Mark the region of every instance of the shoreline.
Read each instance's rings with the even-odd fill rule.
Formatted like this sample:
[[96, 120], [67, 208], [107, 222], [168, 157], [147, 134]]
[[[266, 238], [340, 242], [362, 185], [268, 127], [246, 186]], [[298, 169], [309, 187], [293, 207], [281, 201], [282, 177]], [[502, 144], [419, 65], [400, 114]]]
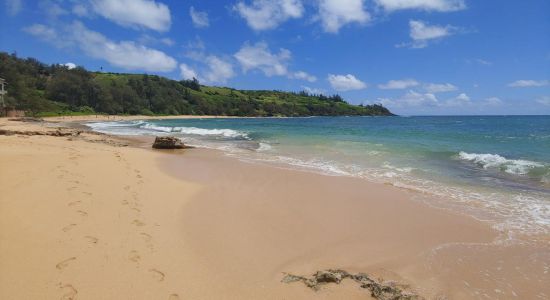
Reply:
[[[281, 298], [308, 299], [365, 298], [369, 295], [352, 284], [328, 285], [316, 293], [298, 284], [281, 284], [282, 271], [304, 276], [328, 268], [340, 268], [350, 272], [367, 272], [378, 277], [411, 285], [413, 291], [429, 299], [444, 295], [452, 298], [475, 297], [474, 291], [486, 290], [493, 297], [512, 298], [512, 292], [525, 296], [548, 292], [535, 283], [523, 283], [524, 279], [517, 278], [512, 264], [524, 263], [520, 258], [527, 254], [536, 255], [544, 262], [547, 248], [499, 247], [493, 243], [497, 232], [485, 224], [471, 218], [431, 207], [412, 199], [411, 193], [395, 187], [340, 177], [331, 177], [294, 170], [284, 170], [262, 165], [245, 163], [212, 150], [196, 149], [173, 155], [160, 151], [152, 151], [125, 139], [103, 135], [100, 143], [45, 136], [23, 138], [18, 136], [0, 137], [10, 150], [3, 155], [11, 159], [1, 162], [11, 169], [2, 175], [2, 182], [12, 182], [8, 195], [29, 201], [22, 206], [2, 198], [2, 211], [11, 213], [22, 212], [37, 200], [22, 196], [28, 192], [38, 196], [44, 189], [34, 185], [25, 191], [17, 187], [33, 180], [46, 181], [65, 190], [42, 196], [44, 200], [69, 199], [80, 184], [114, 202], [110, 203], [98, 196], [87, 200], [97, 214], [108, 208], [121, 213], [124, 206], [130, 206], [131, 213], [122, 216], [131, 226], [117, 236], [109, 235], [108, 230], [120, 220], [92, 216], [90, 210], [86, 211], [88, 221], [93, 218], [96, 222], [90, 229], [103, 229], [108, 241], [130, 236], [131, 229], [153, 226], [149, 232], [136, 233], [139, 238], [148, 240], [154, 251], [146, 243], [126, 253], [110, 244], [102, 244], [104, 252], [119, 257], [117, 274], [123, 275], [136, 269], [125, 264], [146, 261], [164, 267], [137, 267], [153, 278], [163, 272], [162, 288], [142, 278], [132, 278], [130, 291], [121, 280], [118, 287], [140, 299], [164, 293], [166, 298], [176, 295], [183, 298], [210, 298], [224, 295], [228, 298]], [[0, 284], [5, 287], [5, 296], [22, 295], [6, 276], [10, 270], [16, 279], [25, 273], [6, 261], [20, 255], [5, 243], [26, 240], [26, 235], [14, 240], [13, 223], [32, 224], [35, 218], [42, 219], [47, 228], [53, 228], [52, 219], [35, 215], [19, 220], [3, 215], [1, 268]], [[108, 297], [98, 289], [108, 287], [107, 278], [95, 287], [91, 277], [83, 275], [80, 269], [56, 268], [60, 273], [45, 272], [54, 278], [62, 278], [70, 272], [77, 283], [71, 285], [83, 299]], [[70, 248], [82, 249], [83, 257], [90, 246], [65, 235], [65, 230], [57, 231], [44, 243], [65, 253]], [[494, 278], [505, 276], [522, 287], [520, 292], [479, 278], [476, 270], [496, 271], [501, 258], [512, 261], [499, 264], [504, 271]], [[71, 183], [51, 175], [46, 179], [30, 176], [48, 167], [53, 170], [56, 162], [67, 172], [84, 173], [72, 191]], [[35, 283], [51, 295], [72, 292], [63, 279], [63, 286], [54, 288], [38, 279]], [[105, 274], [105, 262], [98, 256], [92, 260], [104, 269], [89, 263], [81, 267], [92, 269], [91, 274]], [[118, 196], [105, 194], [102, 177], [110, 172], [109, 190], [122, 190]], [[53, 149], [47, 153], [59, 157], [43, 163], [34, 157], [45, 157], [39, 149]], [[138, 147], [118, 147], [104, 142], [110, 139]], [[43, 262], [30, 260], [26, 266], [48, 268]], [[132, 166], [127, 170], [115, 165], [123, 160]], [[116, 207], [124, 196], [131, 200], [120, 208]], [[531, 263], [521, 267], [531, 271], [540, 271]], [[74, 212], [67, 212], [59, 217], [71, 219]], [[35, 250], [23, 250], [23, 254], [39, 255]], [[186, 290], [178, 288], [178, 282], [187, 282]], [[84, 159], [82, 168], [71, 163]], [[144, 214], [143, 218], [135, 219], [134, 213]], [[125, 196], [125, 185], [133, 192]], [[125, 179], [113, 175], [127, 173]], [[32, 127], [33, 123], [13, 126]], [[466, 262], [456, 266], [457, 258]], [[53, 239], [60, 241], [61, 245], [52, 244]], [[29, 163], [36, 163], [38, 167], [30, 168]], [[65, 263], [71, 267], [73, 259]], [[105, 169], [95, 170], [100, 164]], [[127, 184], [131, 177], [136, 182]]]

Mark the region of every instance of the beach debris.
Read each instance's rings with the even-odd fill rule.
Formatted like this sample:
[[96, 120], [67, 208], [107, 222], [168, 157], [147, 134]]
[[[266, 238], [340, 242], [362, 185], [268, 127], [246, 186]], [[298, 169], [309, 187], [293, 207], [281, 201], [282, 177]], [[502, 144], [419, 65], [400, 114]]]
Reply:
[[156, 137], [152, 147], [156, 149], [177, 149], [192, 148], [188, 146], [187, 146], [179, 139], [175, 137]]
[[346, 271], [338, 269], [334, 270], [330, 269], [326, 270], [318, 271], [310, 277], [300, 276], [286, 273], [282, 280], [283, 283], [301, 282], [310, 288], [317, 291], [322, 286], [331, 283], [338, 284], [343, 280], [347, 278], [353, 280], [359, 284], [361, 288], [367, 289], [375, 299], [384, 300], [421, 300], [423, 298], [415, 294], [402, 290], [395, 282], [380, 282], [371, 278], [366, 273], [351, 274]]

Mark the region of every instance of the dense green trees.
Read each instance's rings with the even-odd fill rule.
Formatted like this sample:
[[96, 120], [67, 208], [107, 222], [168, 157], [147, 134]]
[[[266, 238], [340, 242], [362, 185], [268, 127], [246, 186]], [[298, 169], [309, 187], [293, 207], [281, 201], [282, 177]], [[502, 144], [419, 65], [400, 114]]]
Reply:
[[154, 75], [99, 73], [90, 72], [80, 67], [70, 69], [61, 65], [46, 65], [32, 58], [22, 59], [13, 54], [0, 53], [0, 76], [9, 83], [7, 101], [8, 105], [35, 113], [43, 112], [54, 113], [73, 113], [142, 114], [148, 115], [159, 114], [169, 115], [184, 114], [210, 115], [253, 116], [308, 116], [319, 115], [323, 116], [344, 115], [392, 115], [387, 109], [380, 105], [357, 106], [348, 104], [338, 95], [329, 96], [321, 95], [313, 95], [306, 92], [295, 93], [276, 91], [249, 91], [218, 87], [202, 86], [196, 79], [177, 81]]

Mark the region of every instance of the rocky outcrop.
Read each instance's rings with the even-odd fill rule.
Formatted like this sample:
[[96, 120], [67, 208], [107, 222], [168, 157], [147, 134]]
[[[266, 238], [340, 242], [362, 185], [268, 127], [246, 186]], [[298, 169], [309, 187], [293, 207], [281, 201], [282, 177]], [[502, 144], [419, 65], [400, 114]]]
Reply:
[[73, 136], [77, 136], [81, 134], [81, 131], [73, 131], [75, 130], [64, 131], [60, 129], [58, 129], [54, 131], [24, 131], [12, 130], [0, 129], [0, 135], [20, 135], [33, 136], [37, 135], [52, 136], [60, 137]]
[[330, 283], [338, 284], [343, 280], [347, 278], [353, 280], [359, 284], [361, 288], [367, 289], [375, 299], [386, 300], [419, 300], [424, 298], [417, 295], [404, 291], [392, 282], [386, 282], [382, 283], [370, 278], [367, 274], [361, 273], [355, 274], [351, 274], [343, 270], [325, 270], [317, 272], [310, 277], [299, 276], [290, 274], [286, 274], [282, 280], [283, 283], [301, 282], [310, 288], [317, 290], [323, 285]]
[[155, 149], [179, 149], [192, 148], [190, 147], [185, 145], [180, 139], [173, 137], [156, 137], [154, 142], [152, 146]]

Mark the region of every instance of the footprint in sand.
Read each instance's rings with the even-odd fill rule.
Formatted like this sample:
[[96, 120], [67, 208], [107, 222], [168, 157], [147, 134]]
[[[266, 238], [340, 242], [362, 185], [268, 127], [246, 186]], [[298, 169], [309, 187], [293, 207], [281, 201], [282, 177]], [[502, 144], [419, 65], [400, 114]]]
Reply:
[[136, 263], [140, 261], [141, 257], [137, 251], [133, 250], [129, 253], [128, 259], [133, 262], [137, 262]]
[[143, 232], [139, 234], [144, 238], [145, 241], [150, 242], [152, 238], [152, 236], [146, 233]]
[[83, 191], [82, 193], [89, 196], [94, 195], [90, 192], [85, 192]]
[[67, 284], [59, 287], [63, 290], [63, 294], [60, 299], [63, 300], [75, 300], [78, 293], [78, 292], [71, 284]]
[[131, 209], [137, 212], [141, 212], [141, 210], [140, 209], [136, 207], [132, 207]]
[[153, 269], [149, 269], [149, 271], [156, 280], [160, 282], [164, 280], [165, 276], [166, 275], [162, 272], [156, 269], [152, 268]]
[[75, 258], [77, 257], [72, 257], [67, 259], [66, 259], [62, 261], [55, 265], [58, 270], [62, 270], [68, 267], [69, 263], [77, 259]]
[[75, 201], [68, 203], [68, 206], [72, 206], [82, 203], [80, 202], [82, 201], [79, 200]]
[[168, 299], [169, 300], [179, 300], [180, 298], [178, 294], [171, 294]]
[[80, 210], [78, 210], [77, 213], [84, 217], [87, 217], [88, 215], [88, 213], [84, 211]]
[[125, 191], [128, 191], [130, 188], [130, 186], [126, 185], [124, 188]]
[[143, 226], [147, 225], [143, 222], [139, 220], [135, 219], [132, 223], [133, 224], [140, 227]]
[[84, 238], [88, 240], [90, 243], [97, 244], [98, 242], [98, 238], [91, 236], [85, 236]]
[[70, 224], [62, 228], [62, 231], [67, 232], [73, 229], [76, 225], [77, 224], [72, 223], [74, 224]]

